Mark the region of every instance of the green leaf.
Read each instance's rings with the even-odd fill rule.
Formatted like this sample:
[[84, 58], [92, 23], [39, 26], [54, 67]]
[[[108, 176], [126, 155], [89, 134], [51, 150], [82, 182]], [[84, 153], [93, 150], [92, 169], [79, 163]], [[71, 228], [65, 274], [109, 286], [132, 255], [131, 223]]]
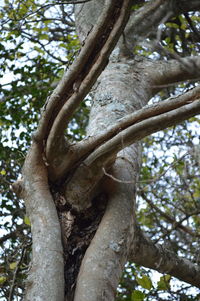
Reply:
[[29, 218], [27, 218], [29, 217], [25, 215], [24, 219], [24, 223], [29, 226], [31, 226], [31, 223]]
[[170, 22], [166, 23], [166, 26], [172, 28], [178, 29], [180, 27], [175, 23], [168, 23]]
[[1, 170], [0, 174], [3, 176], [6, 175], [6, 171], [4, 170], [5, 169]]
[[145, 296], [146, 295], [142, 292], [137, 290], [134, 290], [131, 296], [131, 301], [140, 301], [144, 300]]
[[14, 270], [16, 267], [18, 263], [17, 261], [15, 262], [10, 263], [9, 268], [12, 270]]
[[152, 287], [152, 282], [150, 278], [146, 275], [142, 275], [144, 276], [142, 278], [136, 277], [136, 279], [139, 285], [140, 285], [144, 288], [150, 290]]
[[33, 49], [40, 53], [44, 54], [44, 51], [39, 48], [38, 46], [34, 46], [33, 48], [35, 48]]
[[43, 40], [48, 40], [49, 38], [48, 34], [41, 34], [40, 33], [39, 38]]
[[169, 275], [163, 275], [165, 276], [160, 277], [160, 279], [157, 283], [157, 289], [160, 290], [168, 290], [170, 288], [170, 284], [171, 276]]
[[0, 285], [6, 282], [7, 278], [4, 276], [0, 276]]

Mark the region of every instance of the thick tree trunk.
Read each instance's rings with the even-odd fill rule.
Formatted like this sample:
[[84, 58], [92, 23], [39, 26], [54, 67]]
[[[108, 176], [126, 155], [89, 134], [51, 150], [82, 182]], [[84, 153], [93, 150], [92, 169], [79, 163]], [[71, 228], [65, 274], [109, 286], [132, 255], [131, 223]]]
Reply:
[[[108, 204], [104, 215], [95, 236], [84, 257], [79, 274], [75, 294], [75, 301], [84, 300], [92, 301], [97, 300], [114, 300], [117, 286], [125, 264], [129, 255], [130, 245], [132, 243], [134, 232], [133, 230], [134, 220], [135, 195], [141, 157], [141, 148], [139, 143], [126, 148], [118, 153], [114, 164], [111, 168], [107, 167], [104, 177], [104, 182], [101, 188], [108, 195]], [[147, 72], [144, 72], [145, 68], [145, 64], [114, 54], [119, 51], [116, 49], [111, 57], [110, 62], [106, 69], [101, 75], [93, 90], [92, 96], [93, 104], [91, 110], [89, 123], [87, 131], [88, 136], [96, 135], [108, 128], [111, 124], [116, 124], [119, 119], [129, 114], [145, 105], [150, 97], [149, 81]], [[123, 138], [121, 142], [123, 146]]]

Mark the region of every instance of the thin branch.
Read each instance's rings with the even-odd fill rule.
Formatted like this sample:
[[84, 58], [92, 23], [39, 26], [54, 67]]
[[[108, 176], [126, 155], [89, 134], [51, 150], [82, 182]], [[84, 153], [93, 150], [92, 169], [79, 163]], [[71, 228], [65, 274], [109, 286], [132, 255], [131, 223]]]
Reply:
[[136, 181], [131, 181], [121, 180], [115, 177], [111, 174], [107, 172], [106, 171], [104, 167], [102, 168], [103, 170], [104, 175], [108, 176], [110, 178], [114, 181], [119, 183], [130, 184], [134, 184], [135, 182]]
[[[91, 1], [93, 0], [67, 0], [69, 1], [54, 2], [56, 3], [47, 4], [43, 5], [36, 10], [26, 14], [26, 15], [23, 16], [23, 20], [25, 18], [27, 18], [35, 14], [36, 14], [42, 10], [46, 10], [52, 7], [59, 5], [77, 4], [86, 3]], [[10, 20], [19, 21], [22, 19], [20, 18], [9, 18]]]
[[45, 45], [41, 44], [43, 43], [41, 42], [30, 34], [22, 30], [21, 29], [21, 33], [23, 33], [26, 38], [30, 41], [36, 43], [38, 43], [41, 47], [49, 56], [63, 64], [66, 64], [67, 62], [68, 61], [64, 61], [58, 57], [57, 57], [51, 53], [48, 49], [45, 48]]
[[197, 30], [192, 21], [191, 18], [190, 18], [188, 13], [185, 13], [184, 15], [186, 19], [192, 30], [197, 37], [199, 40], [200, 38], [200, 32]]
[[[86, 164], [89, 165], [96, 160], [99, 160], [101, 156], [105, 161], [111, 156], [116, 153], [123, 148], [135, 142], [140, 140], [149, 135], [155, 132], [165, 129], [170, 126], [172, 126], [200, 113], [200, 98], [196, 99], [193, 101], [192, 99], [190, 104], [186, 104], [176, 109], [173, 109], [165, 113], [157, 115], [153, 117], [148, 117], [142, 121], [132, 125], [127, 128], [119, 133], [111, 139], [102, 145], [93, 152], [85, 161]], [[123, 140], [123, 145], [121, 144]]]
[[200, 238], [200, 234], [196, 233], [190, 228], [185, 226], [180, 223], [183, 221], [178, 221], [174, 220], [174, 218], [168, 214], [164, 212], [159, 208], [149, 199], [148, 199], [143, 191], [141, 191], [140, 194], [145, 201], [150, 205], [150, 207], [154, 209], [162, 216], [168, 221], [172, 224], [173, 228], [172, 230], [178, 228], [194, 237], [196, 237]]
[[23, 224], [19, 226], [17, 226], [16, 230], [13, 231], [7, 234], [6, 234], [0, 238], [0, 244], [1, 244], [8, 240], [8, 239], [15, 238], [20, 234], [18, 233], [22, 233], [22, 230], [27, 229], [27, 225]]
[[28, 245], [23, 246], [22, 249], [21, 254], [16, 266], [14, 273], [12, 282], [9, 295], [8, 300], [8, 301], [12, 301], [14, 297], [13, 294], [14, 296], [14, 290], [15, 288], [17, 275], [19, 271], [20, 267], [20, 266], [25, 255], [26, 250], [27, 246]]
[[[164, 176], [169, 170], [175, 166], [176, 166], [176, 164], [184, 158], [189, 155], [189, 152], [186, 152], [186, 153], [176, 160], [171, 164], [161, 173], [160, 173], [155, 177], [148, 180], [140, 181], [138, 182], [141, 183], [149, 183], [147, 184], [157, 182], [160, 178]], [[145, 187], [147, 187], [146, 185], [143, 189], [142, 187], [142, 190], [145, 190]]]

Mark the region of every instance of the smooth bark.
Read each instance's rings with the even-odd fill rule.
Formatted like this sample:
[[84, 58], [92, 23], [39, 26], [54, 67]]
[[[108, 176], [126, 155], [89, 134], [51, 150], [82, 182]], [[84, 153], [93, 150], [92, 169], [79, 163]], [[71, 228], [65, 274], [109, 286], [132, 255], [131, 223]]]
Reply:
[[46, 167], [43, 160], [40, 148], [34, 143], [26, 159], [24, 167], [24, 187], [23, 196], [25, 200], [27, 213], [31, 222], [31, 227], [33, 244], [32, 249], [32, 255], [33, 259], [31, 268], [27, 282], [25, 301], [47, 301], [50, 297], [52, 301], [60, 301], [64, 299], [64, 269], [63, 250], [61, 240], [60, 226], [57, 213], [52, 196], [49, 189]]

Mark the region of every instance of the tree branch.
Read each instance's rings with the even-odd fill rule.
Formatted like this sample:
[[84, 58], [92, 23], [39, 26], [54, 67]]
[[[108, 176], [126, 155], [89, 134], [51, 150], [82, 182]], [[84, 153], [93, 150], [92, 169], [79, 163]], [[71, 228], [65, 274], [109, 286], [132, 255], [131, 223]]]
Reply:
[[18, 260], [14, 273], [11, 286], [10, 289], [8, 300], [8, 301], [12, 301], [13, 299], [14, 291], [16, 283], [15, 284], [17, 276], [17, 275], [20, 269], [20, 267], [21, 265], [26, 252], [28, 245], [24, 245], [22, 248], [19, 260]]
[[[0, 244], [2, 244], [8, 240], [14, 238], [18, 237], [20, 234], [24, 236], [26, 235], [23, 232], [23, 230], [27, 228], [27, 225], [23, 224], [21, 225], [17, 225], [15, 230], [7, 234], [3, 235], [0, 239]], [[24, 234], [21, 234], [22, 233]]]
[[[177, 0], [173, 1], [167, 0], [169, 1], [163, 0], [152, 0], [146, 4], [140, 9], [133, 12], [128, 23], [126, 27], [125, 34], [128, 49], [132, 49], [133, 45], [135, 45], [140, 42], [144, 39], [149, 36], [151, 27], [151, 31], [155, 31], [158, 25], [163, 22], [166, 22], [168, 19], [178, 15], [184, 13], [191, 11], [200, 9], [200, 4], [198, 0], [194, 0], [189, 2], [186, 0]], [[166, 15], [168, 16], [166, 20]]]
[[[52, 176], [52, 179], [56, 180], [60, 179], [76, 164], [83, 161], [87, 157], [92, 153], [93, 158], [95, 153], [98, 154], [98, 151], [100, 151], [100, 147], [106, 149], [108, 144], [107, 143], [111, 144], [113, 140], [109, 141], [111, 138], [119, 141], [120, 148], [122, 148], [122, 140], [126, 145], [124, 136], [125, 130], [132, 126], [136, 126], [138, 130], [139, 125], [145, 130], [145, 123], [142, 127], [142, 121], [146, 122], [148, 119], [148, 126], [152, 127], [154, 122], [158, 122], [159, 124], [159, 119], [165, 117], [164, 113], [166, 113], [180, 108], [189, 103], [194, 101], [200, 97], [200, 85], [182, 95], [177, 96], [152, 105], [151, 106], [147, 106], [119, 120], [116, 124], [100, 134], [93, 137], [89, 137], [85, 139], [70, 147], [68, 152], [62, 157], [62, 163], [57, 168]], [[176, 118], [174, 117], [171, 119], [172, 125], [176, 123]], [[152, 120], [151, 118], [157, 116], [157, 119]], [[160, 126], [165, 124], [161, 121]], [[132, 143], [136, 140], [132, 139]], [[84, 166], [87, 166], [86, 161]], [[96, 149], [94, 153], [91, 152]], [[149, 132], [153, 134], [153, 131]], [[164, 128], [168, 127], [166, 125]], [[185, 119], [187, 118], [185, 115]], [[181, 118], [181, 112], [180, 115]]]
[[[37, 9], [23, 16], [24, 19], [29, 17], [40, 12], [42, 10], [46, 10], [50, 8], [51, 7], [59, 5], [75, 4], [86, 3], [91, 1], [93, 0], [67, 0], [69, 1], [55, 2], [51, 4], [47, 4], [43, 5]], [[9, 18], [12, 20], [16, 21], [20, 21], [21, 19], [22, 18], [17, 19], [16, 17], [15, 19]]]
[[46, 151], [47, 159], [51, 159], [52, 154], [54, 154], [55, 146], [64, 133], [64, 131], [70, 118], [82, 100], [87, 94], [98, 77], [107, 64], [108, 62], [108, 58], [119, 38], [122, 31], [125, 26], [128, 19], [130, 7], [130, 0], [125, 0], [117, 5], [112, 1], [109, 5], [107, 3], [108, 8], [105, 9], [98, 23], [94, 27], [91, 33], [88, 37], [77, 61], [71, 71], [74, 73], [74, 68], [77, 67], [78, 69], [75, 74], [75, 79], [72, 88], [73, 89], [72, 94], [68, 100], [64, 105], [56, 117], [51, 129], [47, 142], [47, 147]]
[[193, 237], [200, 238], [200, 234], [194, 232], [190, 227], [185, 227], [187, 226], [182, 225], [182, 221], [177, 221], [171, 216], [163, 211], [154, 204], [150, 199], [146, 197], [145, 193], [143, 191], [139, 193], [145, 201], [150, 205], [150, 207], [154, 209], [169, 222], [171, 223], [173, 227], [172, 229], [177, 229], [177, 228], [187, 233]]
[[[104, 173], [103, 168], [109, 168], [115, 160], [117, 153], [121, 150], [135, 142], [140, 140], [148, 135], [160, 130], [176, 124], [188, 118], [200, 113], [200, 98], [196, 99], [199, 95], [200, 87], [198, 87], [193, 90], [181, 96], [177, 96], [177, 101], [173, 98], [173, 104], [176, 108], [179, 102], [179, 108], [169, 110], [170, 105], [167, 105], [165, 100], [165, 104], [168, 109], [165, 113], [159, 113], [159, 110], [162, 103], [158, 105], [158, 111], [155, 105], [152, 111], [152, 106], [146, 109], [155, 117], [146, 116], [143, 120], [132, 124], [114, 136], [96, 149], [89, 155], [75, 171], [67, 185], [65, 191], [65, 196], [67, 200], [72, 206], [78, 210], [82, 210], [90, 206], [91, 195], [102, 177]], [[193, 92], [197, 92], [197, 94]]]
[[154, 92], [158, 91], [169, 84], [178, 82], [186, 80], [196, 79], [200, 79], [200, 74], [199, 70], [200, 66], [200, 56], [187, 57], [183, 58], [182, 58], [177, 55], [176, 54], [176, 59], [171, 60], [164, 62], [166, 61], [158, 61], [154, 63], [154, 70], [152, 67], [152, 71], [153, 87]]
[[137, 123], [130, 126], [126, 129], [117, 134], [117, 135], [105, 143], [94, 151], [84, 162], [88, 165], [92, 164], [95, 160], [99, 160], [105, 158], [105, 162], [111, 156], [116, 153], [123, 148], [153, 133], [166, 128], [172, 126], [200, 113], [200, 98], [193, 100], [190, 104], [186, 104], [176, 109], [171, 110], [165, 113], [157, 115], [153, 117], [144, 119], [143, 121]]
[[[107, 0], [104, 5], [104, 9], [97, 23], [89, 34], [86, 41], [77, 58], [71, 66], [70, 70], [65, 74], [57, 87], [47, 101], [42, 114], [37, 131], [34, 135], [34, 139], [42, 145], [47, 138], [55, 120], [57, 121], [47, 142], [47, 147], [46, 151], [48, 160], [52, 159], [52, 155], [56, 154], [57, 143], [63, 134], [63, 132], [66, 127], [70, 117], [78, 106], [80, 102], [86, 95], [98, 76], [105, 67], [107, 63], [107, 58], [114, 47], [127, 21], [130, 8], [130, 4], [131, 0], [121, 0], [117, 2], [111, 0]], [[64, 105], [67, 100], [67, 116], [64, 116], [65, 120], [58, 120], [66, 114], [66, 107], [56, 120], [57, 115]], [[95, 78], [91, 78], [90, 70]]]
[[164, 248], [164, 246], [159, 245], [155, 245], [146, 237], [144, 235], [138, 226], [135, 226], [135, 230], [132, 245], [132, 249], [129, 255], [129, 260], [135, 263], [158, 271], [158, 272], [170, 274], [170, 275], [175, 277], [182, 281], [184, 281], [199, 288], [200, 288], [200, 280], [199, 276], [200, 272], [200, 267], [194, 264], [188, 260], [183, 258], [178, 257], [176, 254]]
[[125, 31], [125, 36], [127, 44], [127, 48], [130, 50], [132, 49], [133, 45], [135, 45], [144, 38], [148, 36], [150, 32], [151, 27], [153, 31], [160, 23], [165, 17], [166, 16], [166, 12], [170, 13], [170, 1], [168, 0], [152, 0], [140, 8], [140, 9], [133, 12], [127, 25]]

